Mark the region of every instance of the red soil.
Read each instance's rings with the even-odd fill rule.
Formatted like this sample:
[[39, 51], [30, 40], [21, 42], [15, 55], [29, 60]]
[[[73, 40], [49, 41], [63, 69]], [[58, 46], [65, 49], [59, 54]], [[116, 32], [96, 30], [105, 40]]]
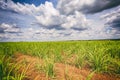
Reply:
[[[55, 78], [53, 79], [49, 79], [51, 78], [46, 77], [45, 73], [43, 73], [39, 72], [35, 67], [37, 63], [38, 64], [42, 65], [44, 62], [44, 61], [36, 57], [28, 56], [29, 55], [17, 54], [19, 53], [15, 54], [15, 55], [13, 59], [15, 63], [17, 63], [22, 64], [23, 62], [23, 60], [26, 64], [27, 65], [23, 67], [18, 71], [21, 72], [24, 70], [26, 70], [25, 76], [26, 75], [27, 77], [23, 80], [86, 80], [86, 79], [91, 72], [90, 70], [86, 69], [79, 69], [73, 66], [68, 65], [60, 63], [55, 63], [54, 66]], [[120, 77], [117, 77], [113, 75], [104, 74], [100, 74], [94, 73], [93, 78], [92, 76], [92, 80], [120, 80]]]

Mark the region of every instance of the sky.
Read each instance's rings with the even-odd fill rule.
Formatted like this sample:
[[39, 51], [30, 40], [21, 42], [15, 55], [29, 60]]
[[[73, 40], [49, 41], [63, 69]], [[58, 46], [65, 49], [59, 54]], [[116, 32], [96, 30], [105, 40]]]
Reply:
[[52, 41], [71, 40], [85, 40], [104, 39], [116, 39], [120, 38], [120, 0], [0, 0], [0, 42], [13, 41]]

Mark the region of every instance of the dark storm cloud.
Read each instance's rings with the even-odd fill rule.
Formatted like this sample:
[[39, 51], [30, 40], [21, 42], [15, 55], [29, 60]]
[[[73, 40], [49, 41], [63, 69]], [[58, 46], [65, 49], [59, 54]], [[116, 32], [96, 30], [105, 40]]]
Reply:
[[120, 0], [88, 0], [90, 1], [86, 0], [61, 0], [58, 2], [58, 6], [57, 7], [61, 13], [62, 14], [64, 14], [69, 15], [74, 14], [75, 11], [83, 12], [84, 13], [88, 13], [86, 14], [90, 13], [94, 13], [101, 12], [101, 11], [113, 8], [119, 5], [120, 5]]
[[104, 10], [112, 8], [117, 6], [120, 5], [120, 0], [96, 0], [93, 5], [85, 6], [84, 7], [82, 10], [84, 11], [82, 12], [89, 13], [95, 13], [100, 12]]
[[120, 17], [117, 18], [110, 23], [107, 24], [110, 24], [110, 26], [118, 31], [120, 31]]
[[120, 35], [120, 6], [116, 6], [118, 7], [113, 8], [107, 11], [109, 12], [105, 14], [103, 14], [102, 18], [104, 19], [105, 23], [105, 25], [109, 27], [111, 32], [113, 31], [114, 35]]
[[[84, 6], [83, 11], [84, 12], [88, 14], [96, 13], [106, 10], [111, 9], [120, 5], [120, 0], [96, 0], [94, 4], [95, 5], [89, 6]], [[105, 17], [107, 18], [111, 18], [111, 17], [116, 15], [116, 18], [112, 20], [112, 23], [111, 21], [106, 23], [109, 27], [111, 27], [117, 31], [114, 33], [115, 35], [120, 34], [120, 16], [117, 16], [120, 12], [115, 13], [113, 12], [114, 13], [108, 16]]]

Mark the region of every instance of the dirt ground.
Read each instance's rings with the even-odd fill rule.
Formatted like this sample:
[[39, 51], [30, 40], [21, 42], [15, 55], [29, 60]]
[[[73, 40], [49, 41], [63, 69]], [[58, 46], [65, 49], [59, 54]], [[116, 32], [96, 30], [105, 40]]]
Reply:
[[[16, 64], [21, 64], [21, 65], [25, 64], [25, 66], [22, 66], [19, 70], [20, 73], [24, 71], [25, 71], [25, 74], [26, 76], [24, 80], [86, 80], [87, 78], [91, 73], [92, 72], [88, 69], [79, 69], [74, 66], [69, 65], [61, 63], [56, 63], [54, 64], [54, 68], [55, 78], [53, 79], [49, 78], [51, 77], [46, 77], [46, 74], [37, 70], [36, 65], [37, 64], [43, 65], [42, 64], [45, 62], [39, 58], [31, 56], [18, 53], [16, 54], [15, 54], [13, 58], [13, 62]], [[103, 74], [94, 73], [91, 80], [120, 80], [120, 78], [117, 78], [119, 77], [113, 75]]]

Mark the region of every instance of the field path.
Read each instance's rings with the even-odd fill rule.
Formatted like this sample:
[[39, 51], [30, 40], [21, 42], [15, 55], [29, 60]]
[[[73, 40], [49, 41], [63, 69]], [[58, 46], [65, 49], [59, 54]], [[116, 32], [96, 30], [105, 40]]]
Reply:
[[[79, 69], [73, 66], [61, 63], [55, 63], [54, 66], [55, 77], [56, 78], [52, 79], [48, 77], [46, 77], [46, 74], [42, 72], [39, 71], [36, 67], [37, 64], [42, 65], [44, 64], [44, 60], [40, 59], [41, 58], [31, 56], [18, 53], [13, 56], [13, 61], [15, 64], [19, 64], [24, 65], [25, 63], [25, 66], [22, 66], [19, 70], [19, 71], [21, 74], [24, 70], [25, 72], [26, 78], [23, 80], [86, 80], [86, 78], [90, 75], [91, 71], [87, 69]], [[95, 73], [94, 74], [92, 78], [92, 80], [120, 80], [120, 78], [118, 78], [112, 75], [103, 74], [99, 74]]]

